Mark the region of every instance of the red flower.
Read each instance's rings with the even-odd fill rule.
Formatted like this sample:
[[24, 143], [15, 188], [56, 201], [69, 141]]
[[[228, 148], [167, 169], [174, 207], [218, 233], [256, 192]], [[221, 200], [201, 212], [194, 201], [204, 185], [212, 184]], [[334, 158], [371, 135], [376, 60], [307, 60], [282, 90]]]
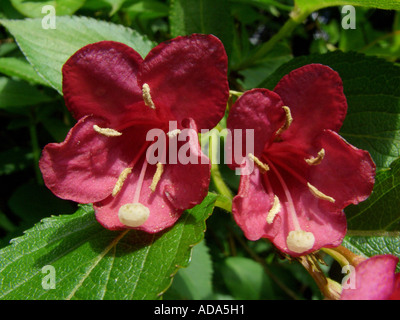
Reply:
[[341, 295], [341, 300], [400, 300], [400, 273], [395, 273], [396, 267], [399, 260], [397, 257], [390, 255], [378, 255], [365, 260], [358, 264], [355, 268], [355, 282], [348, 288], [344, 288]]
[[[134, 228], [150, 232], [157, 232], [174, 224], [183, 211], [201, 202], [207, 193], [210, 176], [210, 164], [200, 148], [196, 131], [214, 127], [224, 115], [229, 91], [227, 80], [227, 58], [222, 43], [215, 37], [208, 35], [193, 35], [186, 37], [179, 37], [154, 47], [144, 60], [137, 52], [122, 43], [103, 41], [83, 47], [68, 60], [63, 67], [63, 91], [67, 107], [78, 121], [68, 134], [64, 142], [48, 144], [43, 151], [40, 166], [47, 187], [59, 197], [82, 203], [93, 203], [98, 221], [108, 229]], [[187, 149], [199, 164], [161, 163], [148, 164], [146, 151], [152, 142], [146, 140], [146, 134], [153, 128], [159, 128], [168, 135], [166, 148], [175, 142], [177, 149], [185, 143], [176, 137], [182, 129], [189, 128], [196, 134], [190, 133]], [[170, 130], [170, 121], [176, 121], [177, 125], [174, 130]]]
[[[255, 164], [252, 174], [241, 176], [238, 195], [233, 199], [233, 213], [235, 219], [249, 240], [256, 240], [262, 237], [270, 239], [280, 250], [294, 256], [303, 255], [323, 247], [334, 247], [340, 244], [346, 232], [346, 220], [343, 210], [346, 205], [357, 203], [367, 198], [372, 191], [374, 182], [375, 166], [368, 152], [356, 148], [350, 145], [337, 134], [344, 120], [347, 110], [347, 105], [339, 75], [327, 66], [312, 64], [293, 71], [279, 82], [273, 92], [265, 89], [255, 89], [245, 92], [232, 107], [227, 121], [228, 127], [233, 134], [233, 141], [235, 134], [234, 129], [254, 129], [254, 154], [244, 154], [247, 164]], [[246, 143], [243, 136], [241, 150], [245, 149]], [[240, 161], [230, 167], [234, 168]]]

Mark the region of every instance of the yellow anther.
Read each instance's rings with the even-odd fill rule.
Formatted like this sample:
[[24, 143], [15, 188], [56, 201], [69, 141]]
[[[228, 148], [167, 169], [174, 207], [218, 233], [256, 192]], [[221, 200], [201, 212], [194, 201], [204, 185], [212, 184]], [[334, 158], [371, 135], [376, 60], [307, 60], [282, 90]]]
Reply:
[[176, 129], [169, 131], [167, 134], [169, 138], [173, 138], [180, 134], [181, 132], [181, 130], [179, 129]]
[[145, 103], [145, 105], [151, 108], [151, 109], [155, 109], [155, 105], [152, 99], [150, 92], [150, 88], [148, 84], [146, 83], [144, 83], [142, 87], [142, 91], [143, 99]]
[[275, 216], [276, 216], [276, 214], [280, 212], [281, 208], [281, 205], [278, 197], [275, 194], [274, 198], [274, 202], [271, 209], [269, 210], [266, 221], [270, 224], [272, 224]]
[[129, 203], [124, 205], [119, 208], [118, 217], [121, 223], [129, 227], [138, 227], [144, 224], [147, 220], [149, 218], [150, 212], [149, 208], [140, 203]]
[[259, 168], [262, 174], [268, 171], [269, 170], [269, 166], [266, 164], [262, 162], [255, 156], [251, 153], [249, 153], [248, 156]]
[[328, 201], [332, 203], [336, 202], [335, 201], [335, 199], [331, 197], [326, 195], [320, 191], [315, 187], [309, 183], [307, 181], [307, 185], [311, 193], [317, 198]]
[[305, 230], [293, 230], [295, 231], [290, 231], [286, 240], [287, 246], [289, 250], [294, 252], [300, 254], [309, 250], [312, 248], [315, 242], [315, 238], [313, 234], [314, 233], [303, 231]]
[[285, 112], [286, 118], [284, 125], [276, 132], [277, 137], [278, 136], [283, 133], [283, 132], [289, 128], [293, 120], [293, 117], [292, 119], [290, 108], [286, 106], [281, 107], [283, 108]]
[[322, 148], [318, 153], [317, 157], [312, 157], [308, 159], [305, 159], [308, 165], [316, 165], [320, 164], [323, 159], [325, 155], [325, 150]]
[[121, 189], [125, 180], [126, 180], [127, 176], [132, 172], [132, 168], [125, 168], [121, 173], [114, 187], [112, 192], [112, 196], [116, 196]]
[[157, 162], [156, 167], [156, 171], [153, 177], [153, 179], [150, 188], [152, 191], [153, 192], [154, 192], [157, 186], [157, 185], [161, 178], [163, 171], [163, 164], [159, 162]]
[[96, 125], [93, 125], [93, 129], [98, 133], [108, 137], [114, 137], [121, 136], [122, 134], [122, 133], [110, 128], [102, 128]]

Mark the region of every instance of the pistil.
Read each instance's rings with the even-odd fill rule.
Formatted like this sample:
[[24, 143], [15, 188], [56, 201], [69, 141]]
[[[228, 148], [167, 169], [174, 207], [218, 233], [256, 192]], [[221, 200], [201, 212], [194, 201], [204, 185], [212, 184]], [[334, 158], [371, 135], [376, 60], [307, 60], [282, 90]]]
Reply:
[[[290, 217], [291, 217], [294, 228], [294, 230], [290, 231], [287, 237], [286, 242], [287, 246], [289, 250], [300, 254], [309, 250], [312, 248], [315, 242], [315, 238], [312, 232], [308, 232], [304, 230], [302, 230], [299, 222], [293, 200], [291, 196], [290, 192], [284, 180], [278, 171], [273, 164], [269, 161], [267, 161], [269, 166], [273, 171], [278, 179], [282, 187], [286, 197], [288, 204], [287, 209]], [[274, 208], [273, 204], [272, 210]]]

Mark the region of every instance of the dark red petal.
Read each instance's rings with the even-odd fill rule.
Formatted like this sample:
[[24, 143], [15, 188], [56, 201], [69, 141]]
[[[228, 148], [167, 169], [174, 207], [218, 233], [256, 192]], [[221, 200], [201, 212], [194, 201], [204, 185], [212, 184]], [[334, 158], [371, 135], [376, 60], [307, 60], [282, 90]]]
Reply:
[[235, 221], [242, 230], [247, 238], [252, 241], [256, 241], [262, 237], [274, 238], [278, 232], [281, 232], [281, 217], [276, 216], [272, 224], [267, 224], [267, 218], [269, 210], [271, 209], [274, 202], [274, 194], [267, 193], [262, 184], [260, 171], [256, 167], [250, 175], [242, 175], [241, 177], [238, 194], [234, 197], [232, 205], [232, 210]]
[[289, 107], [293, 118], [293, 122], [288, 130], [282, 134], [282, 139], [302, 144], [307, 144], [311, 142], [315, 136], [325, 129], [329, 129], [337, 132], [341, 127], [347, 111], [347, 103], [343, 91], [342, 81], [338, 73], [327, 66], [316, 64], [310, 64], [297, 69], [285, 76], [277, 85], [274, 90], [281, 98], [285, 105]]
[[[268, 179], [273, 193], [277, 195], [280, 201], [282, 210], [278, 213], [276, 218], [280, 217], [281, 222], [281, 226], [278, 233], [274, 234], [268, 233], [265, 236], [273, 242], [280, 250], [293, 256], [303, 255], [317, 250], [323, 247], [335, 247], [340, 245], [346, 233], [347, 228], [346, 219], [344, 212], [336, 207], [330, 202], [316, 198], [310, 191], [307, 185], [289, 172], [275, 164], [274, 166], [283, 180], [286, 186], [283, 186], [272, 169], [265, 174], [265, 186]], [[284, 190], [285, 187], [288, 191], [293, 202], [296, 217], [299, 223], [301, 230], [312, 233], [315, 239], [314, 245], [308, 250], [302, 253], [292, 252], [287, 245], [287, 238], [290, 232], [296, 230], [296, 225], [291, 212], [292, 208]]]
[[[196, 125], [191, 118], [188, 128], [182, 130], [180, 139], [182, 139], [182, 135], [188, 139], [186, 143], [178, 141], [178, 159], [177, 164], [167, 164], [164, 172], [159, 183], [161, 189], [174, 206], [176, 208], [186, 210], [202, 202], [207, 194], [210, 180], [210, 175], [211, 165], [210, 161], [202, 151], [199, 144]], [[186, 149], [191, 158], [184, 156], [189, 162], [182, 163], [181, 155]]]
[[181, 120], [190, 117], [194, 119], [199, 129], [211, 129], [221, 120], [224, 115], [229, 92], [227, 77], [227, 57], [222, 43], [215, 37], [211, 35], [196, 35], [184, 37], [178, 37], [167, 42], [161, 43], [150, 52], [141, 66], [140, 76], [141, 86], [145, 83], [149, 84], [152, 99], [158, 112], [162, 111], [169, 120], [177, 120], [179, 129]]
[[375, 178], [375, 165], [369, 153], [353, 146], [348, 143], [334, 131], [326, 130], [320, 135], [316, 141], [318, 146], [314, 149], [316, 154], [322, 147], [325, 151], [325, 156], [320, 164], [310, 167], [308, 181], [322, 192], [334, 198], [336, 206], [342, 209], [350, 204], [356, 204], [368, 198], [373, 189]]
[[142, 89], [137, 82], [137, 73], [142, 60], [141, 56], [131, 48], [121, 43], [109, 41], [103, 41], [85, 46], [76, 52], [63, 66], [63, 92], [67, 107], [77, 120], [86, 115], [92, 115], [100, 117], [108, 121], [111, 127], [121, 129], [126, 126], [126, 123], [136, 119], [136, 124], [152, 116], [152, 110], [144, 105], [142, 94]]
[[[158, 186], [153, 193], [150, 188], [156, 169], [156, 165], [148, 165], [141, 188], [140, 196], [138, 202], [149, 208], [150, 215], [147, 221], [142, 225], [132, 229], [140, 230], [151, 233], [155, 233], [171, 226], [175, 223], [183, 212], [183, 210], [176, 209], [161, 189]], [[96, 219], [106, 228], [112, 230], [126, 229], [127, 227], [119, 221], [118, 214], [120, 207], [128, 203], [134, 203], [134, 196], [138, 186], [138, 182], [143, 162], [146, 159], [143, 157], [134, 168], [125, 181], [121, 190], [115, 197], [111, 196], [103, 201], [94, 204]]]
[[395, 276], [395, 269], [399, 259], [397, 257], [390, 255], [377, 255], [379, 256], [374, 256], [360, 263], [355, 269], [355, 283], [353, 288], [349, 282], [349, 288], [344, 288], [341, 295], [341, 300], [385, 300], [389, 299], [394, 290]]
[[[230, 110], [227, 122], [227, 126], [231, 135], [231, 140], [226, 145], [226, 150], [227, 154], [232, 156], [232, 168], [241, 164], [240, 159], [248, 154], [247, 150], [251, 148], [246, 141], [246, 129], [254, 129], [254, 138], [250, 140], [254, 143], [254, 150], [248, 152], [253, 153], [256, 157], [260, 157], [264, 148], [276, 138], [275, 134], [283, 125], [285, 121], [285, 113], [282, 107], [283, 103], [277, 94], [266, 89], [254, 89], [244, 93], [235, 103]], [[240, 139], [239, 133], [243, 139]]]
[[[140, 145], [136, 141], [140, 141], [139, 134], [127, 130], [119, 137], [107, 137], [95, 132], [92, 125], [97, 125], [101, 127], [105, 125], [104, 121], [98, 118], [89, 117], [85, 117], [80, 119], [76, 125], [69, 132], [64, 142], [60, 143], [53, 143], [49, 144], [44, 148], [39, 165], [46, 185], [54, 194], [61, 198], [71, 200], [82, 203], [89, 203], [101, 200], [107, 197], [111, 192], [120, 174], [128, 165], [132, 160]], [[136, 136], [137, 140], [132, 141], [132, 136]]]

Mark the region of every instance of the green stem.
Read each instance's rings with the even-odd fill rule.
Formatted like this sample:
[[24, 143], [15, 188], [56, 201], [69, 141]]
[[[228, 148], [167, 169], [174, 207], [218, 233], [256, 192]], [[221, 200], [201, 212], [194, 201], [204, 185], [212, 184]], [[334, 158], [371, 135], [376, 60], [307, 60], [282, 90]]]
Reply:
[[312, 11], [304, 11], [302, 12], [295, 8], [290, 14], [290, 18], [285, 23], [279, 31], [266, 42], [260, 46], [258, 50], [253, 54], [248, 57], [248, 58], [238, 65], [233, 67], [232, 69], [237, 70], [242, 70], [250, 67], [256, 64], [261, 59], [280, 41], [292, 33], [297, 26], [299, 24], [303, 22]]

